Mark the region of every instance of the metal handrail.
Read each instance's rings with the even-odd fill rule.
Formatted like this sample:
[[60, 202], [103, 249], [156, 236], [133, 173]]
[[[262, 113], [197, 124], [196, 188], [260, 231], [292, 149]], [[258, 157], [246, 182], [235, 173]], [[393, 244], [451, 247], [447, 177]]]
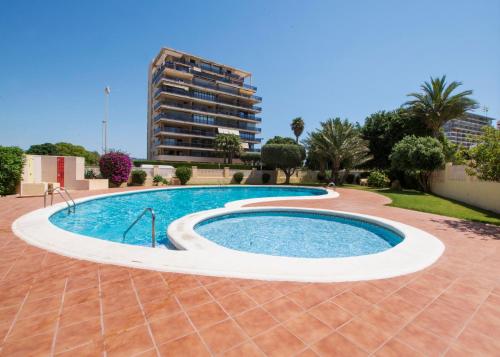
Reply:
[[155, 232], [155, 220], [156, 218], [154, 210], [152, 208], [148, 207], [149, 208], [145, 208], [142, 212], [136, 219], [127, 229], [123, 234], [122, 239], [122, 243], [125, 239], [125, 236], [138, 221], [143, 217], [145, 213], [149, 211], [151, 213], [152, 221], [152, 245], [153, 249], [156, 245]]
[[[46, 207], [46, 202], [47, 194], [51, 194], [51, 200], [50, 205], [52, 206], [53, 205], [53, 201], [54, 193], [58, 193], [63, 200], [64, 200], [68, 207], [68, 213], [71, 213], [71, 208], [73, 208], [73, 213], [77, 212], [76, 211], [76, 204], [73, 199], [72, 197], [66, 189], [59, 187], [55, 187], [57, 188], [50, 188], [45, 191], [44, 196], [44, 207]], [[68, 198], [64, 197], [63, 193], [62, 192], [66, 193], [66, 194]], [[71, 201], [72, 205], [71, 207], [70, 203]]]

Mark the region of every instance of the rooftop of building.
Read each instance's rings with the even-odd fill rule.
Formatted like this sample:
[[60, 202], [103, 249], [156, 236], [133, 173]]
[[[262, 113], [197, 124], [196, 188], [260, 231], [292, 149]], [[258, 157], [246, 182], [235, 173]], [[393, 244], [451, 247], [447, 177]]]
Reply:
[[218, 66], [225, 69], [229, 70], [233, 73], [244, 78], [251, 76], [250, 72], [246, 71], [230, 66], [213, 61], [206, 58], [185, 52], [166, 47], [163, 47], [158, 54], [152, 61], [153, 66], [157, 66], [162, 64], [165, 60], [165, 57], [169, 55], [175, 57], [181, 58], [185, 56], [188, 56], [192, 58], [197, 59], [211, 65]]

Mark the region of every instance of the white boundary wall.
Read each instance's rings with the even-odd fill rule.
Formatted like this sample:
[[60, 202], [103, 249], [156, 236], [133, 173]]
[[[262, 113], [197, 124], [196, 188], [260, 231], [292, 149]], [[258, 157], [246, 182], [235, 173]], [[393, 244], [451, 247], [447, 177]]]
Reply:
[[500, 214], [500, 183], [489, 181], [483, 181], [470, 176], [466, 173], [464, 165], [455, 165], [448, 163], [443, 170], [435, 171], [432, 176], [431, 189], [434, 194], [459, 201], [481, 208], [495, 212]]

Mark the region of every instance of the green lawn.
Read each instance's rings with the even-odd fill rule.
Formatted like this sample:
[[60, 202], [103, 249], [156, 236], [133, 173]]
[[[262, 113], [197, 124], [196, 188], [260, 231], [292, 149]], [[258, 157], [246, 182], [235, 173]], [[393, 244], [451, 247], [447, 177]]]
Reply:
[[369, 188], [365, 186], [353, 185], [345, 185], [341, 187], [365, 190], [378, 193], [390, 198], [393, 202], [388, 206], [391, 206], [419, 211], [431, 213], [473, 221], [488, 223], [496, 225], [500, 225], [500, 215], [493, 212], [484, 210], [467, 204], [414, 190], [407, 190], [397, 191], [389, 189], [381, 189]]

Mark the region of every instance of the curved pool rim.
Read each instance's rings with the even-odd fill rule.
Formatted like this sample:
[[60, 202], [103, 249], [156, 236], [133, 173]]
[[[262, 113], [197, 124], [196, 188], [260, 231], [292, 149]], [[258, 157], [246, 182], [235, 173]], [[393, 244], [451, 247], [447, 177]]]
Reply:
[[[444, 246], [438, 239], [423, 231], [401, 223], [377, 217], [337, 211], [283, 207], [279, 207], [279, 201], [329, 199], [339, 197], [338, 193], [327, 189], [328, 194], [316, 196], [286, 197], [270, 197], [228, 202], [225, 208], [198, 212], [183, 217], [173, 222], [168, 228], [168, 234], [175, 245], [188, 250], [175, 251], [123, 244], [81, 235], [64, 230], [50, 223], [49, 216], [66, 207], [64, 202], [27, 213], [13, 222], [12, 229], [17, 236], [29, 243], [43, 249], [72, 258], [83, 259], [99, 263], [169, 272], [241, 278], [306, 282], [333, 282], [388, 278], [413, 272], [425, 268], [437, 260], [444, 250]], [[212, 243], [212, 247], [206, 246], [212, 242], [196, 236], [193, 228], [197, 221], [214, 214], [225, 214], [240, 210], [243, 205], [259, 202], [277, 202], [275, 207], [266, 207], [244, 208], [244, 210], [264, 210], [276, 208], [280, 210], [303, 210], [311, 212], [345, 214], [372, 219], [388, 224], [404, 233], [405, 240], [394, 249], [390, 249], [382, 253], [356, 257], [319, 259], [270, 256], [239, 252]], [[158, 189], [145, 189], [90, 196], [76, 200], [77, 203], [95, 199], [138, 192], [153, 191]], [[377, 261], [378, 269], [369, 268], [375, 263], [369, 257], [378, 256], [385, 253], [384, 259]], [[165, 189], [189, 189], [189, 187], [170, 187]], [[411, 252], [400, 251], [403, 246]], [[398, 254], [385, 254], [389, 252]]]

